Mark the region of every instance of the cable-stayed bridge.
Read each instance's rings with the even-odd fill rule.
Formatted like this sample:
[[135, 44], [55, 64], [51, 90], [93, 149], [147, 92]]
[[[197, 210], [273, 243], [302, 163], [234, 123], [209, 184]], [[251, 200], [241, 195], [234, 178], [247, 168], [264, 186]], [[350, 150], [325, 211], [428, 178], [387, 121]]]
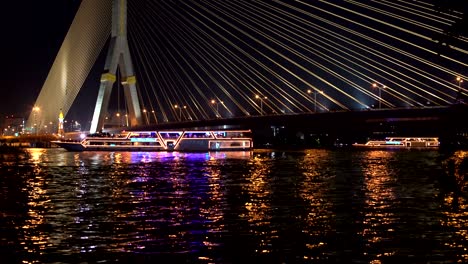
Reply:
[[[468, 53], [467, 37], [452, 39], [450, 47], [439, 40], [446, 30], [462, 19], [463, 13], [438, 11], [431, 1], [279, 1], [203, 1], [115, 0], [83, 0], [38, 98], [28, 121], [28, 127], [55, 123], [61, 110], [66, 115], [78, 112], [85, 128], [92, 126], [92, 120], [119, 119], [120, 126], [168, 125], [193, 121], [248, 118], [255, 116], [278, 116], [289, 117], [295, 114], [388, 109], [413, 109], [450, 106], [468, 94], [463, 82], [467, 79]], [[107, 51], [108, 56], [100, 79], [90, 80], [90, 72], [100, 55]], [[100, 89], [110, 90], [108, 106], [105, 102], [96, 114]], [[85, 100], [75, 100], [80, 93], [92, 94]], [[128, 72], [128, 59], [123, 58], [130, 54], [133, 72]], [[133, 84], [136, 96], [128, 96], [129, 88]], [[126, 36], [112, 42], [115, 36]], [[126, 48], [122, 41], [128, 42], [128, 52]], [[101, 124], [96, 123], [95, 129], [99, 130]]]

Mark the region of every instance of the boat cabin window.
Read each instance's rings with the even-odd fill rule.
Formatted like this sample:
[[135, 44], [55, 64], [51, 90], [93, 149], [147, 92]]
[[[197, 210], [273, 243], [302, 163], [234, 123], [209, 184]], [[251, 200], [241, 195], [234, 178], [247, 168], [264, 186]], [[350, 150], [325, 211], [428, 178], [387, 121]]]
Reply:
[[180, 136], [182, 132], [160, 132], [161, 137], [164, 139], [176, 139], [180, 137], [178, 136]]
[[88, 134], [87, 137], [111, 137], [114, 135], [109, 134], [111, 133], [106, 132], [104, 133], [96, 133]]
[[251, 132], [249, 131], [228, 131], [224, 133], [226, 133], [226, 137], [233, 138], [250, 138], [251, 136]]
[[223, 131], [219, 132], [214, 132], [214, 133], [217, 138], [223, 138], [227, 137], [227, 133]]
[[184, 138], [212, 138], [212, 136], [210, 132], [195, 132], [189, 131], [184, 134]]
[[157, 136], [156, 132], [143, 132], [139, 133], [132, 133], [129, 138], [157, 138]]

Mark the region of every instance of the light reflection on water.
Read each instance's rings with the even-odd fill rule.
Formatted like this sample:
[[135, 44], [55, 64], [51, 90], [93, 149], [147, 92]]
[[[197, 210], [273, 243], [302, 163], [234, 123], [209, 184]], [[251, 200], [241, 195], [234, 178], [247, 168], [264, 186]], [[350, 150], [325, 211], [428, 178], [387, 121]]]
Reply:
[[113, 262], [170, 260], [194, 263], [235, 263], [255, 260], [271, 263], [334, 263], [338, 262], [381, 263], [407, 260], [413, 263], [440, 263], [468, 261], [467, 251], [468, 239], [466, 176], [467, 152], [459, 151], [448, 156], [435, 151], [384, 151], [314, 150], [284, 152], [274, 151], [191, 153], [165, 152], [66, 152], [59, 149], [30, 149], [30, 160], [16, 165], [1, 165], [2, 229], [1, 238], [4, 254], [20, 263], [89, 262], [108, 261]]

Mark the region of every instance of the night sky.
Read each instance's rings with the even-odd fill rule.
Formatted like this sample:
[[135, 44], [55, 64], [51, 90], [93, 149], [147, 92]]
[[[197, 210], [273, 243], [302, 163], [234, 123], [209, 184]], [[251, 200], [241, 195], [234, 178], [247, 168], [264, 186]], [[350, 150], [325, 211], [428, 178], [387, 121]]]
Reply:
[[4, 115], [10, 115], [27, 116], [31, 109], [39, 93], [76, 12], [80, 2], [79, 0], [49, 0], [45, 1], [29, 0], [2, 1], [2, 14], [0, 18], [4, 31], [1, 43], [2, 47], [2, 79], [0, 103], [0, 113]]
[[[371, 87], [371, 82], [378, 81], [390, 88], [383, 93], [386, 107], [401, 107], [427, 105], [444, 105], [452, 102], [456, 92], [455, 75], [466, 75], [466, 54], [449, 48], [441, 50], [428, 26], [449, 27], [439, 19], [390, 9], [388, 13], [373, 10], [374, 6], [387, 12], [387, 5], [372, 1], [349, 2], [333, 1], [302, 1], [254, 2], [240, 0], [236, 2], [206, 2], [204, 6], [199, 6], [199, 1], [158, 1], [134, 0], [129, 2], [129, 43], [141, 93], [144, 97], [143, 107], [157, 112], [159, 120], [174, 121], [179, 113], [172, 106], [176, 104], [189, 106], [190, 116], [196, 119], [213, 118], [217, 110], [209, 103], [214, 97], [228, 106], [222, 110], [223, 116], [255, 115], [260, 113], [258, 100], [253, 99], [255, 94], [268, 95], [267, 113], [311, 111], [313, 103], [306, 91], [312, 87], [330, 97], [319, 96], [324, 109], [339, 110], [344, 108], [361, 109], [366, 106], [375, 106], [378, 99]], [[2, 67], [3, 76], [0, 114], [9, 115], [28, 116], [49, 72], [81, 1], [77, 0], [54, 0], [40, 1], [27, 0], [4, 2], [4, 13], [0, 19], [6, 29], [2, 43], [4, 57]], [[101, 55], [90, 74], [94, 83], [84, 85], [75, 102], [79, 102], [83, 92], [96, 92], [105, 57]], [[90, 110], [88, 100], [78, 105], [85, 109], [72, 108], [66, 118], [82, 118], [88, 123], [90, 114], [80, 110]], [[275, 13], [276, 9], [287, 10], [288, 14], [268, 18], [267, 13]], [[440, 64], [450, 70], [442, 72], [438, 67], [428, 67], [428, 63]], [[468, 50], [466, 41], [457, 41], [455, 47]], [[277, 34], [270, 29], [278, 29], [287, 25], [293, 27]], [[398, 59], [401, 63], [385, 65], [388, 60]], [[317, 30], [316, 25], [328, 29], [330, 34]], [[458, 65], [444, 56], [462, 61]], [[423, 18], [419, 24], [407, 22]], [[256, 19], [263, 16], [267, 19], [259, 23]], [[331, 37], [335, 31], [342, 39]], [[406, 4], [413, 4], [413, 1], [397, 1]], [[359, 4], [370, 5], [368, 9], [362, 8]], [[275, 23], [284, 18], [288, 23]], [[439, 56], [434, 52], [444, 51], [443, 56]], [[401, 67], [402, 62], [410, 64], [405, 68]], [[357, 49], [358, 44], [369, 50]], [[431, 9], [425, 10], [437, 18]], [[427, 68], [427, 73], [416, 72]], [[256, 70], [259, 74], [248, 75]], [[292, 18], [305, 21], [300, 23]]]

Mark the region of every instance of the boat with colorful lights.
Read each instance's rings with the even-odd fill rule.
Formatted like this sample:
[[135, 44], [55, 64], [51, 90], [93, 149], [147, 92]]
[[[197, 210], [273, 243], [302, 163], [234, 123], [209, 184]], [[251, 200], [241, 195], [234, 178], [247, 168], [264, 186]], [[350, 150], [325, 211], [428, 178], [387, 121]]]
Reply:
[[80, 141], [71, 141], [63, 140], [51, 142], [69, 151], [184, 151], [188, 152], [193, 151], [225, 151], [248, 150], [253, 149], [253, 143], [251, 130], [195, 130], [191, 131], [185, 130], [168, 130], [164, 131], [125, 131], [119, 134], [101, 133], [89, 134]]
[[353, 144], [354, 147], [363, 148], [371, 148], [376, 149], [374, 148], [393, 149], [405, 149], [410, 148], [429, 149], [438, 148], [440, 144], [438, 137], [387, 137], [383, 140], [370, 140], [364, 144], [357, 143]]

